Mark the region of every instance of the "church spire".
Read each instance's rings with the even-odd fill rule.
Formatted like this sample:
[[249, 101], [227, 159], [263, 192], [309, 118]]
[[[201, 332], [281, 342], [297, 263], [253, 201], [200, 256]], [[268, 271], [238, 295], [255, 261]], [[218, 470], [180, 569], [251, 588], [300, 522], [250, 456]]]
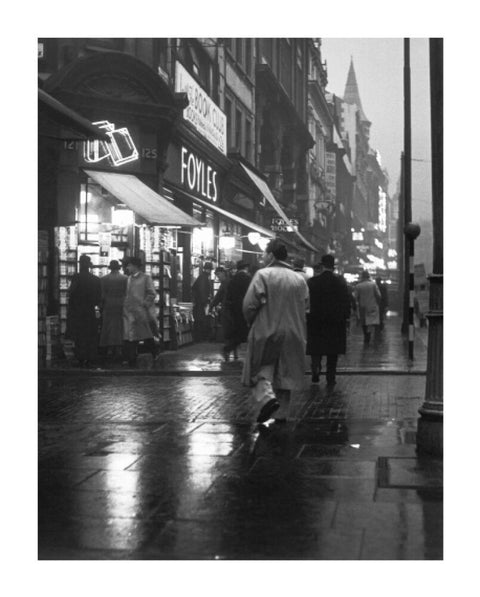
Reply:
[[366, 116], [363, 110], [360, 97], [354, 66], [353, 61], [353, 56], [351, 56], [351, 61], [346, 83], [344, 95], [343, 99], [346, 103], [351, 104], [356, 104], [359, 111], [361, 120], [365, 122], [370, 122]]

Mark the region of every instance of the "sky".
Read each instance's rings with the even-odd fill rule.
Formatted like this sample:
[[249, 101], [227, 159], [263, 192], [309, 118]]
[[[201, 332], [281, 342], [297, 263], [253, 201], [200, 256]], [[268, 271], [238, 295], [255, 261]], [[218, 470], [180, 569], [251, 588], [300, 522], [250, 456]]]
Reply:
[[[353, 62], [362, 105], [367, 118], [372, 122], [370, 143], [371, 147], [379, 151], [383, 167], [387, 169], [390, 180], [389, 191], [392, 196], [395, 192], [400, 175], [401, 154], [404, 142], [404, 104], [403, 71], [404, 67], [403, 38], [336, 38], [324, 37], [322, 41], [322, 59], [327, 61], [328, 82], [327, 90], [343, 98], [351, 58]], [[428, 38], [413, 38], [410, 42], [412, 144], [412, 205], [413, 219], [419, 220], [431, 217], [430, 134]]]

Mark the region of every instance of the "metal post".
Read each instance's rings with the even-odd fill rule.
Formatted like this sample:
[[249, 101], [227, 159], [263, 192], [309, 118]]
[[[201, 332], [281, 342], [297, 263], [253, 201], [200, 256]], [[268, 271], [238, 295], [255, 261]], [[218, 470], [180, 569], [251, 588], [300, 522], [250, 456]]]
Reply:
[[414, 242], [420, 233], [420, 228], [417, 224], [409, 223], [404, 230], [405, 236], [408, 240], [409, 248], [409, 275], [408, 294], [409, 298], [408, 313], [408, 357], [411, 362], [414, 358], [414, 339], [415, 335], [414, 326]]
[[404, 235], [403, 231], [404, 225], [404, 155], [402, 151], [401, 156], [400, 190], [399, 196], [398, 211], [397, 234], [397, 253], [398, 275], [398, 295], [397, 304], [399, 313], [402, 313], [402, 326], [403, 324], [403, 310], [404, 282]]
[[[404, 39], [404, 151], [403, 170], [404, 174], [403, 185], [403, 221], [404, 231], [412, 219], [411, 190], [411, 95], [410, 72], [410, 40], [407, 38]], [[409, 328], [408, 324], [409, 312], [409, 290], [410, 268], [410, 240], [406, 235], [404, 238], [404, 280], [402, 333], [406, 334]]]
[[434, 38], [429, 40], [430, 60], [431, 139], [432, 167], [433, 258], [433, 274], [429, 276], [430, 286], [430, 301], [428, 315], [428, 346], [425, 400], [419, 411], [421, 416], [418, 421], [417, 438], [417, 452], [438, 455], [443, 455], [443, 38]]

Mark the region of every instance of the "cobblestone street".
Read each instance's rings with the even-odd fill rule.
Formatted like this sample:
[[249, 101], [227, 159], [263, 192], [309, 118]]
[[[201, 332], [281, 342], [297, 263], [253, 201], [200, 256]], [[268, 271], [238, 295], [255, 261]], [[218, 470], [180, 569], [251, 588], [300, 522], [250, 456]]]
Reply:
[[254, 424], [256, 407], [232, 370], [227, 375], [167, 376], [41, 376], [39, 390], [39, 558], [48, 559], [442, 559], [442, 461], [416, 458], [415, 445], [417, 410], [423, 399], [426, 378], [421, 374], [340, 375], [335, 391], [327, 391], [323, 382], [294, 397], [289, 424], [259, 428]]

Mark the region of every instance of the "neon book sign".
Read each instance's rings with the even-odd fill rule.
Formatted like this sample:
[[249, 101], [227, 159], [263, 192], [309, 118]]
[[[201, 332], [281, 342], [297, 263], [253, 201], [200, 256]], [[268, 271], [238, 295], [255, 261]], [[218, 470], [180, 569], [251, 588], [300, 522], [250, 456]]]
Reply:
[[137, 160], [139, 155], [128, 129], [124, 127], [116, 129], [115, 124], [105, 120], [101, 121], [91, 123], [104, 130], [110, 141], [99, 141], [101, 140], [87, 141], [84, 144], [84, 158], [87, 163], [97, 163], [106, 159], [111, 162], [112, 165], [117, 167], [124, 164]]

